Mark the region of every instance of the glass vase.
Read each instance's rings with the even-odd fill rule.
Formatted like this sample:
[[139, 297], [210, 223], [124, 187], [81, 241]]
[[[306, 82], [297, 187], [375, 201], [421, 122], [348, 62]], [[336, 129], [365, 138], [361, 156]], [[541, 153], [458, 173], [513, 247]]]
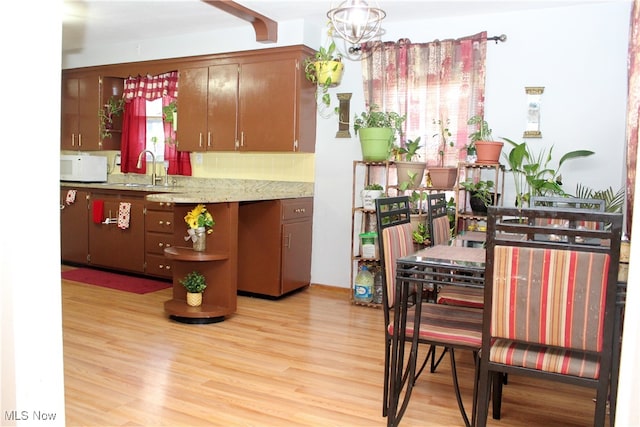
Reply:
[[193, 250], [196, 251], [202, 252], [206, 250], [206, 231], [204, 227], [200, 227], [195, 230], [194, 238], [193, 243]]

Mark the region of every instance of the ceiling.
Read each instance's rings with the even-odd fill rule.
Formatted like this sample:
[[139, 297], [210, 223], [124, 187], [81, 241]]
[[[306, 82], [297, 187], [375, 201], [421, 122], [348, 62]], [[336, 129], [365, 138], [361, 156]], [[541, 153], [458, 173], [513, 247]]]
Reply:
[[[64, 0], [65, 10], [62, 47], [63, 51], [163, 37], [170, 37], [184, 34], [208, 32], [212, 30], [246, 26], [250, 24], [223, 11], [198, 0]], [[598, 0], [502, 0], [494, 1], [472, 0], [379, 0], [378, 5], [388, 14], [382, 24], [419, 19], [495, 13], [564, 6], [593, 2]], [[326, 0], [300, 0], [290, 1], [268, 0], [235, 0], [240, 4], [276, 21], [305, 20], [323, 25], [326, 20], [326, 12], [341, 2]]]

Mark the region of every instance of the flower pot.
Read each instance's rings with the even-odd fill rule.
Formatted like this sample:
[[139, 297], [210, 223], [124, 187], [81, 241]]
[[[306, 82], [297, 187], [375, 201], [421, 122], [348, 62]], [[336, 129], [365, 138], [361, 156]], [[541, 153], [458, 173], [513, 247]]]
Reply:
[[383, 195], [384, 191], [382, 190], [361, 190], [361, 194], [363, 205], [363, 209], [370, 210], [375, 210], [375, 200]]
[[426, 163], [422, 162], [412, 162], [399, 161], [395, 162], [397, 175], [397, 181], [399, 185], [406, 181], [409, 184], [407, 189], [411, 190], [420, 187], [423, 180], [426, 169]]
[[426, 225], [427, 216], [426, 212], [421, 214], [410, 214], [410, 221], [412, 229], [412, 231], [418, 231], [418, 225], [421, 224]]
[[202, 293], [193, 293], [187, 292], [186, 298], [188, 306], [198, 307], [196, 306], [201, 306], [202, 302]]
[[[482, 199], [477, 196], [475, 192], [471, 192], [470, 195], [469, 202], [472, 212], [474, 213], [486, 215], [487, 213], [487, 207]], [[496, 204], [497, 204], [501, 194], [497, 194], [495, 198]], [[492, 198], [494, 197], [494, 193], [490, 193], [492, 194]]]
[[317, 84], [324, 86], [327, 81], [330, 81], [329, 87], [333, 87], [339, 85], [341, 81], [342, 76], [344, 67], [343, 63], [339, 61], [318, 61], [314, 63], [317, 76]]
[[428, 171], [431, 181], [432, 187], [440, 189], [451, 189], [454, 187], [457, 177], [457, 168], [445, 167], [429, 167]]
[[477, 157], [476, 163], [481, 164], [494, 164], [499, 163], [500, 156], [503, 145], [503, 142], [495, 141], [476, 141], [475, 145], [476, 149]]
[[393, 129], [389, 128], [363, 128], [358, 130], [363, 158], [364, 162], [379, 162], [388, 160], [391, 143], [393, 136]]
[[206, 250], [206, 231], [205, 227], [200, 227], [195, 230], [195, 234], [192, 239], [193, 243], [193, 250], [196, 251], [202, 252]]

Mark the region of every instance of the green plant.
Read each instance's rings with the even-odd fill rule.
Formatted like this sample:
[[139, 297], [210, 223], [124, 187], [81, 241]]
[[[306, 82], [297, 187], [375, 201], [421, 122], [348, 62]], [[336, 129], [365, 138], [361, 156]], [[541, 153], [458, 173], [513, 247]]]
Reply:
[[493, 196], [495, 184], [492, 180], [481, 180], [475, 183], [469, 180], [466, 181], [461, 182], [460, 186], [469, 192], [472, 196], [477, 198], [481, 200], [484, 204], [486, 206], [493, 204]]
[[414, 140], [408, 140], [404, 145], [398, 146], [394, 145], [391, 150], [393, 158], [397, 161], [405, 161], [410, 162], [417, 155], [417, 151], [423, 147], [419, 144], [422, 137], [418, 137]]
[[578, 183], [576, 187], [576, 192], [575, 196], [578, 198], [591, 199], [600, 199], [605, 201], [605, 211], [608, 212], [617, 213], [622, 212], [624, 205], [625, 193], [624, 188], [620, 188], [615, 194], [611, 187], [604, 190], [596, 190], [582, 185]]
[[429, 195], [425, 192], [417, 191], [413, 191], [409, 197], [409, 205], [411, 213], [415, 214], [421, 211], [426, 213], [426, 209], [424, 209], [424, 205]]
[[364, 190], [384, 190], [384, 189], [381, 185], [376, 183], [371, 183], [373, 184], [369, 184], [364, 187]]
[[124, 99], [112, 95], [107, 101], [107, 103], [99, 110], [98, 114], [100, 122], [100, 131], [102, 139], [111, 137], [111, 130], [113, 126], [113, 121], [114, 117], [119, 117], [124, 112]]
[[207, 286], [205, 282], [205, 277], [200, 272], [192, 271], [185, 276], [180, 282], [185, 288], [189, 293], [200, 293], [204, 291]]
[[531, 196], [560, 195], [567, 195], [562, 188], [562, 176], [559, 172], [562, 165], [567, 161], [576, 158], [591, 156], [595, 152], [588, 150], [576, 150], [568, 152], [560, 158], [557, 168], [553, 169], [550, 164], [552, 158], [553, 146], [547, 151], [543, 148], [536, 155], [525, 142], [517, 143], [507, 138], [502, 138], [513, 147], [508, 154], [504, 151], [503, 156], [508, 164], [514, 177], [516, 196], [516, 205], [521, 207], [529, 203]]
[[[306, 79], [319, 87], [322, 93], [322, 103], [328, 107], [330, 104], [330, 95], [327, 90], [331, 87], [339, 83], [334, 81], [331, 72], [341, 71], [343, 67], [341, 54], [336, 52], [336, 46], [333, 39], [327, 48], [321, 46], [317, 52], [312, 56], [305, 59], [303, 65]], [[321, 75], [327, 76], [321, 81]]]
[[177, 113], [177, 101], [172, 101], [171, 103], [166, 106], [162, 107], [163, 121], [166, 123], [173, 123], [173, 113]]
[[481, 115], [475, 115], [468, 120], [467, 125], [477, 125], [477, 130], [469, 134], [469, 138], [471, 142], [468, 146], [468, 148], [475, 148], [475, 143], [478, 141], [490, 141], [494, 138], [492, 136], [492, 131], [488, 124]]
[[430, 234], [428, 229], [424, 223], [420, 222], [417, 226], [417, 229], [412, 232], [412, 237], [414, 242], [420, 244], [424, 244], [429, 241], [430, 237]]
[[439, 138], [439, 149], [438, 153], [439, 157], [439, 165], [440, 167], [444, 166], [444, 156], [447, 145], [454, 148], [454, 142], [449, 140], [452, 135], [448, 127], [449, 123], [450, 123], [449, 119], [445, 120], [441, 119], [437, 120], [434, 119], [433, 124], [438, 127], [439, 131], [432, 136], [435, 138]]
[[367, 111], [360, 113], [362, 114], [354, 116], [354, 130], [356, 135], [360, 129], [367, 128], [391, 128], [394, 132], [393, 139], [394, 141], [397, 135], [402, 135], [402, 125], [406, 119], [406, 115], [402, 115], [402, 116], [395, 112], [383, 112], [378, 110], [379, 106], [372, 104]]

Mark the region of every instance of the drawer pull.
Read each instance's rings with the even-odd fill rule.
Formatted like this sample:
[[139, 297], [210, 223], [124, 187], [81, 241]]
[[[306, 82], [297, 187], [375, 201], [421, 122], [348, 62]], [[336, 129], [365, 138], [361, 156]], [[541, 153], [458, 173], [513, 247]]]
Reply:
[[306, 209], [304, 208], [298, 208], [293, 211], [296, 213], [305, 213], [306, 211]]
[[157, 244], [159, 245], [158, 246], [161, 248], [163, 247], [163, 243], [161, 242]]
[[169, 226], [171, 225], [171, 222], [170, 221], [166, 221], [166, 225]]
[[160, 207], [164, 206], [164, 202], [159, 202], [159, 206], [162, 206]]
[[161, 263], [158, 267], [159, 269], [163, 269], [164, 267]]
[[165, 222], [161, 220], [159, 221], [158, 222], [159, 225], [163, 225], [164, 223]]
[[169, 243], [165, 243], [165, 247], [167, 247], [167, 248], [171, 246], [171, 244]]
[[166, 268], [166, 270], [171, 270], [171, 266], [169, 265], [167, 265]]

